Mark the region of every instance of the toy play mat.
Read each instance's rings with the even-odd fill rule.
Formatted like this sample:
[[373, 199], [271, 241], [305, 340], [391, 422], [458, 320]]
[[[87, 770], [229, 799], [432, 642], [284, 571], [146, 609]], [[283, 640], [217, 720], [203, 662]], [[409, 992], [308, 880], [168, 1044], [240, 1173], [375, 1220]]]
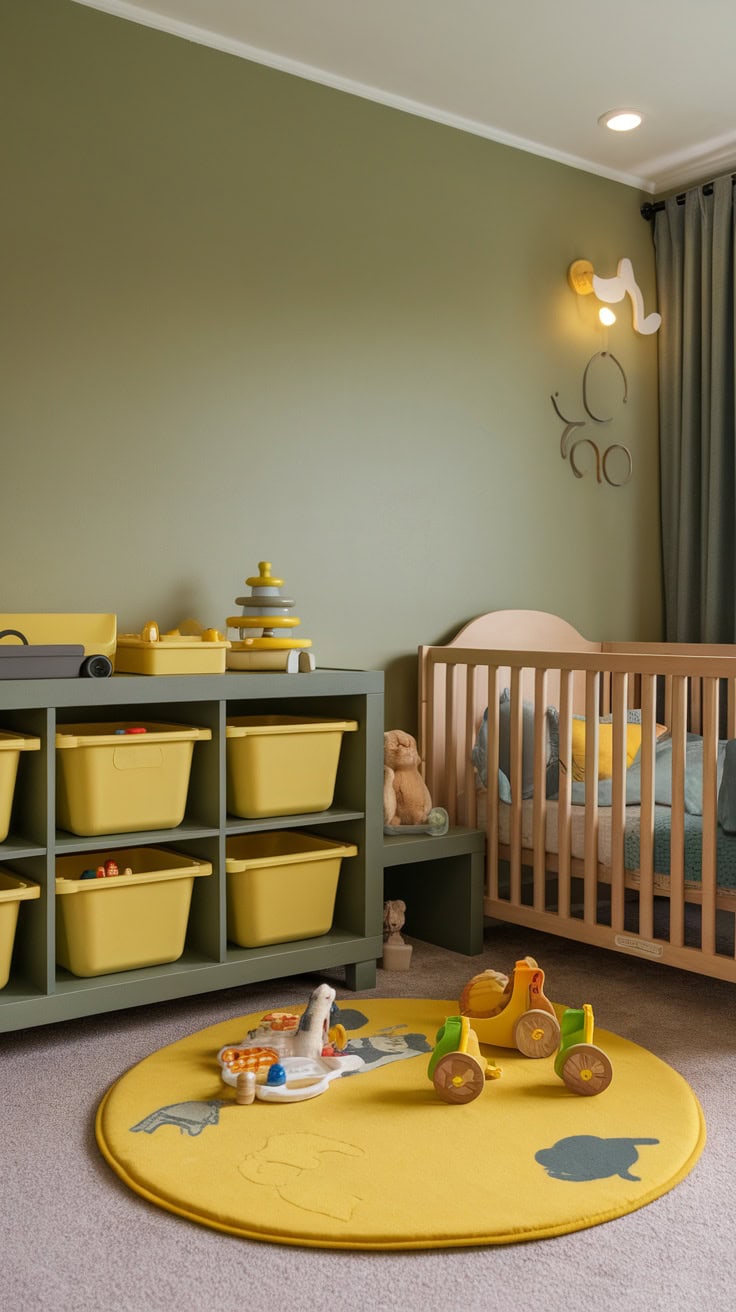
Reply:
[[501, 1078], [488, 1080], [478, 1098], [462, 1106], [441, 1101], [426, 1073], [437, 1030], [457, 1009], [457, 1001], [342, 999], [338, 1019], [365, 1068], [332, 1081], [324, 1094], [303, 1102], [237, 1104], [235, 1092], [221, 1081], [216, 1055], [222, 1045], [241, 1042], [263, 1013], [209, 1027], [154, 1053], [127, 1072], [107, 1093], [98, 1110], [96, 1133], [101, 1151], [122, 1180], [146, 1199], [186, 1218], [241, 1237], [307, 1246], [384, 1250], [501, 1244], [548, 1237], [606, 1222], [645, 1205], [674, 1187], [692, 1169], [705, 1143], [705, 1129], [699, 1102], [683, 1078], [650, 1052], [600, 1028], [594, 1038], [614, 1065], [612, 1085], [596, 1097], [577, 1097], [555, 1076], [553, 1056], [532, 1060], [515, 1051], [483, 1049], [503, 1068]]

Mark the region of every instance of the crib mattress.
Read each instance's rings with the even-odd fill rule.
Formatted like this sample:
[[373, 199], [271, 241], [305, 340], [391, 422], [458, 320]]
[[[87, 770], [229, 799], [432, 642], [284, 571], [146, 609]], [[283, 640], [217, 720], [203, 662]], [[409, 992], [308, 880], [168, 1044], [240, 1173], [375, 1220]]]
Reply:
[[[702, 817], [685, 812], [684, 819], [684, 861], [686, 885], [691, 888], [699, 888], [701, 880], [702, 836]], [[670, 858], [671, 807], [654, 806], [654, 873], [665, 879], [669, 876]], [[736, 835], [725, 833], [719, 826], [717, 832], [717, 858], [718, 888], [736, 891]], [[625, 807], [624, 862], [627, 871], [636, 872], [639, 868], [641, 807], [633, 805]], [[598, 808], [598, 862], [605, 867], [611, 867], [612, 808]], [[585, 855], [585, 807], [570, 806], [570, 840], [572, 857], [583, 860]], [[558, 853], [558, 805], [556, 801], [546, 801], [546, 851]], [[522, 847], [533, 847], [533, 800], [522, 801]], [[510, 842], [512, 805], [499, 802], [499, 842], [505, 846]], [[484, 829], [487, 823], [487, 790], [479, 789], [477, 793], [477, 824]]]

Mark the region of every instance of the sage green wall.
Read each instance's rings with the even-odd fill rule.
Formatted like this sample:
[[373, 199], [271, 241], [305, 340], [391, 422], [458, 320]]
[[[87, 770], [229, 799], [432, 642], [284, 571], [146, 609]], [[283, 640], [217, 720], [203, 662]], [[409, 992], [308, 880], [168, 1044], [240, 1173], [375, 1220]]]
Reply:
[[[190, 615], [221, 627], [260, 558], [282, 573], [320, 664], [387, 669], [387, 723], [414, 726], [416, 645], [441, 640], [476, 613], [502, 606], [557, 611], [591, 637], [644, 639], [661, 635], [655, 339], [636, 337], [624, 312], [605, 344], [588, 302], [572, 295], [564, 277], [571, 259], [587, 255], [604, 275], [629, 255], [644, 288], [647, 310], [654, 305], [653, 247], [636, 190], [61, 0], [4, 0], [0, 22], [0, 81], [6, 98], [0, 236], [6, 262], [2, 288], [2, 539], [4, 611], [115, 610], [124, 631], [155, 617], [165, 628]], [[629, 387], [625, 406], [612, 362], [597, 362], [593, 410], [614, 415], [611, 424], [577, 434], [630, 447], [634, 476], [624, 488], [577, 477], [559, 452], [562, 424], [551, 409], [552, 392], [566, 417], [583, 419], [582, 376], [587, 359], [607, 345], [626, 369]]]

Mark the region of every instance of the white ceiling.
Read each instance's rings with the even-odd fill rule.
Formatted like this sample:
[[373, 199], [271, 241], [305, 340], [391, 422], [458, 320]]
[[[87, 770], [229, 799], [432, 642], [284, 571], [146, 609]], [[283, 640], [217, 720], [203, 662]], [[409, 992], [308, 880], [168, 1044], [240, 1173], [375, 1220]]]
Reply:
[[[733, 0], [486, 0], [148, 0], [76, 0], [80, 3], [294, 74], [660, 194], [725, 173], [736, 167], [736, 5]], [[643, 126], [631, 134], [614, 133], [597, 125], [600, 114], [617, 107], [634, 107], [644, 114]]]

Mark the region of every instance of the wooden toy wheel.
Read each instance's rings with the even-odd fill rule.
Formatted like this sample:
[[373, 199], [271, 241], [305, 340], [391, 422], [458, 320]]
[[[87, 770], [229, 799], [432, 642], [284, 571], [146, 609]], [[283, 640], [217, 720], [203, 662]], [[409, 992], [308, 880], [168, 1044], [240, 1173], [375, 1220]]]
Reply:
[[467, 1053], [457, 1051], [448, 1054], [438, 1062], [433, 1074], [433, 1084], [440, 1098], [449, 1103], [462, 1104], [472, 1101], [479, 1096], [483, 1089], [485, 1081], [483, 1066], [476, 1058]]
[[521, 1054], [531, 1058], [542, 1058], [550, 1055], [558, 1049], [560, 1041], [560, 1027], [555, 1015], [540, 1009], [526, 1011], [517, 1021], [514, 1033], [514, 1041]]
[[593, 1096], [603, 1091], [610, 1085], [613, 1075], [611, 1062], [608, 1057], [602, 1050], [591, 1044], [577, 1044], [570, 1048], [564, 1059], [560, 1073], [565, 1084], [574, 1093], [586, 1096]]

